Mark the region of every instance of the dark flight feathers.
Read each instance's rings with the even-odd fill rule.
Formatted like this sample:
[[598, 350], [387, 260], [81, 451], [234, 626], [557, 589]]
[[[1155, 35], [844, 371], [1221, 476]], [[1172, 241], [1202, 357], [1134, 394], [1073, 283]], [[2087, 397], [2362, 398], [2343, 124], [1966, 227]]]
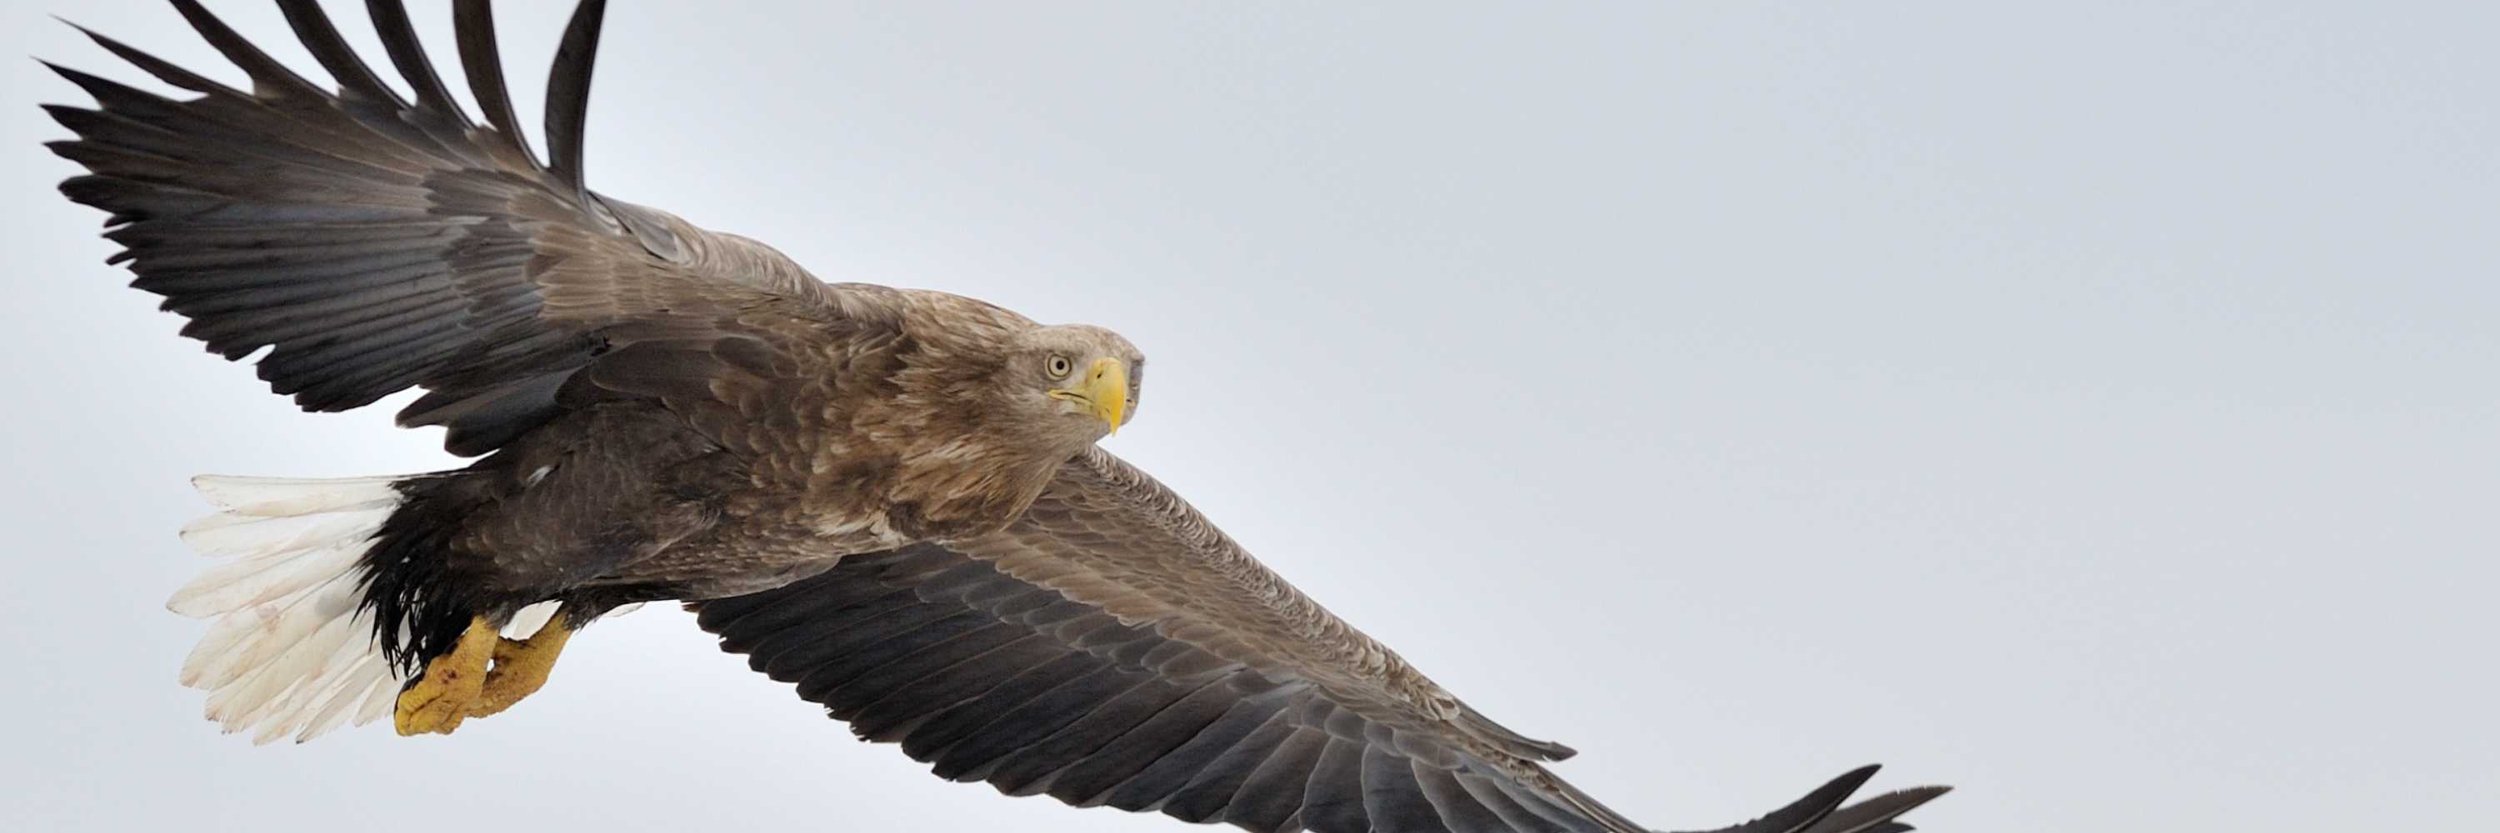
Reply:
[[[1430, 737], [1407, 736], [1354, 714], [1308, 682], [1278, 680], [1004, 574], [987, 563], [936, 544], [842, 561], [833, 571], [773, 591], [695, 605], [701, 624], [758, 671], [789, 684], [865, 739], [896, 744], [944, 778], [987, 782], [1009, 795], [1048, 795], [1071, 805], [1160, 812], [1191, 822], [1225, 822], [1253, 831], [1602, 831], [1619, 830]], [[1934, 787], [1888, 794], [1838, 809], [1877, 769], [1871, 766], [1848, 773], [1781, 810], [1717, 833], [1885, 833], [1912, 829], [1892, 819], [1943, 793]]]
[[[894, 743], [947, 779], [987, 781], [1009, 795], [1047, 794], [1073, 805], [1159, 811], [1190, 821], [1222, 821], [1256, 831], [1552, 831], [1626, 833], [1643, 829], [1545, 771], [1535, 760], [1567, 749], [1518, 737], [1459, 704], [1456, 719], [1428, 719], [1400, 706], [1395, 682], [1413, 671], [1383, 649], [1379, 678], [1353, 682], [1320, 683], [1334, 669], [1314, 667], [1304, 652], [1265, 646], [1261, 634], [1319, 631], [1338, 634], [1327, 647], [1360, 652], [1378, 647], [1252, 561], [1184, 502], [1136, 469], [1097, 449], [1070, 462], [1023, 519], [991, 537], [846, 559], [827, 573], [768, 592], [692, 605], [725, 646], [871, 740]], [[1890, 794], [1836, 810], [1876, 769], [1867, 766], [1733, 833], [1851, 833], [1908, 830], [1893, 819], [1943, 792], [1936, 787]], [[1263, 628], [1234, 623], [1260, 610], [1289, 621]]]
[[[690, 323], [803, 352], [815, 325], [843, 317], [830, 288], [761, 243], [700, 230], [672, 216], [602, 197], [583, 187], [581, 143], [602, 4], [585, 2], [573, 17], [549, 85], [548, 127], [553, 165], [541, 165], [523, 140], [506, 94], [486, 3], [458, 3], [457, 32], [465, 73], [488, 124], [479, 127], [454, 103], [397, 2], [374, 2], [372, 17], [393, 64], [417, 100], [404, 101], [346, 44], [316, 2], [281, 3], [300, 40], [340, 85], [335, 95], [285, 68], [191, 0], [174, 3], [206, 40], [251, 77], [250, 91], [234, 90], [91, 31], [95, 42], [165, 82], [203, 97], [182, 103], [64, 67], [52, 68], [96, 97], [98, 108], [46, 107], [80, 138], [50, 144], [55, 152], [91, 169], [61, 186], [71, 199], [112, 212], [108, 237], [121, 244], [138, 288], [165, 296], [164, 307], [192, 319], [184, 331], [231, 360], [269, 349], [256, 363], [263, 379], [310, 411], [350, 410], [416, 385], [429, 392], [399, 415], [404, 425], [445, 425], [450, 450], [467, 456], [491, 451], [550, 416], [561, 385], [643, 319], [665, 318], [678, 342], [702, 335]], [[761, 306], [780, 311], [778, 321], [729, 321], [730, 313]]]

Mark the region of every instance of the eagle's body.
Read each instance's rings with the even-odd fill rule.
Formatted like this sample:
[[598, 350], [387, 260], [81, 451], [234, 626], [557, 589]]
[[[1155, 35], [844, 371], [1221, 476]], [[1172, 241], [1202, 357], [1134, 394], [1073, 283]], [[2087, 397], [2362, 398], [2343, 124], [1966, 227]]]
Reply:
[[[384, 620], [410, 623], [409, 660], [419, 664], [446, 650], [475, 615], [503, 624], [524, 607], [555, 600], [579, 623], [618, 605], [665, 599], [697, 601], [772, 589], [827, 569], [844, 556], [991, 533], [1017, 517], [1084, 442], [1033, 442], [983, 393], [983, 382], [1008, 362], [1017, 339], [1042, 328], [1010, 311], [957, 295], [852, 284], [826, 286], [839, 316], [748, 312], [746, 323], [783, 322], [790, 334], [775, 339], [721, 331], [601, 351], [559, 386], [546, 416], [467, 469], [410, 479], [397, 487], [409, 497], [367, 553]], [[774, 434], [747, 420], [704, 420], [704, 409], [751, 397], [750, 407], [772, 409]], [[1134, 364], [1134, 350], [1108, 332], [1076, 329], [1121, 348]]]
[[[1262, 831], [1531, 833], [1641, 830], [1546, 769], [1572, 750], [1503, 728], [1281, 579], [1155, 480], [1094, 445], [1133, 414], [1144, 357], [1124, 339], [1097, 326], [1040, 324], [990, 304], [942, 293], [820, 281], [772, 248], [588, 190], [581, 145], [602, 3], [581, 4], [549, 78], [546, 161], [524, 141], [505, 88], [487, 4], [456, 2], [458, 47], [482, 125], [454, 101], [396, 1], [370, 5], [404, 97], [358, 56], [312, 0], [280, 0], [292, 27], [336, 86], [297, 76], [190, 0], [174, 3], [253, 83], [237, 91], [98, 35], [105, 48], [194, 98], [175, 100], [56, 66], [97, 100], [97, 108], [48, 107], [79, 138], [52, 147], [92, 171], [62, 184], [71, 199], [104, 209], [127, 266], [216, 353], [254, 361], [273, 389], [311, 410], [345, 410], [421, 387], [402, 424], [445, 427], [448, 449], [475, 462], [434, 474], [318, 481], [204, 477], [198, 485], [222, 511], [184, 531], [195, 548], [232, 559], [179, 591], [171, 608], [215, 621], [182, 670], [226, 728], [300, 739], [390, 715], [403, 734], [446, 732], [536, 691], [571, 633], [619, 605], [684, 601], [725, 646], [871, 739], [893, 741], [949, 778]], [[1905, 830], [1892, 819], [1943, 791], [1912, 789], [1841, 807], [1870, 766], [1741, 829], [1753, 833]]]

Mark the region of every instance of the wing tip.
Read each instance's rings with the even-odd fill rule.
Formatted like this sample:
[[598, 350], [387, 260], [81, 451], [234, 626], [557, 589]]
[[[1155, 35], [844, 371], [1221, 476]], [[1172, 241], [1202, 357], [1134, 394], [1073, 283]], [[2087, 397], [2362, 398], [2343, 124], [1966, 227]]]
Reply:
[[1903, 833], [1916, 829], [1898, 818], [1950, 792], [1950, 786], [1933, 785], [1897, 790], [1877, 795], [1836, 810], [1806, 830], [1805, 833]]
[[106, 49], [117, 53], [130, 47], [117, 40], [94, 29], [54, 14], [54, 19], [70, 27], [100, 46]]
[[1713, 833], [1899, 833], [1913, 828], [1895, 819], [1952, 791], [1950, 786], [1932, 785], [1892, 791], [1843, 806], [1845, 802], [1881, 770], [1881, 764], [1869, 764], [1845, 772], [1790, 803], [1753, 820], [1719, 830]]
[[582, 0], [575, 8], [560, 39], [555, 62], [549, 73], [545, 110], [550, 171], [560, 182], [573, 188], [576, 199], [588, 204], [583, 167], [583, 145], [589, 99], [606, 9], [605, 0]]

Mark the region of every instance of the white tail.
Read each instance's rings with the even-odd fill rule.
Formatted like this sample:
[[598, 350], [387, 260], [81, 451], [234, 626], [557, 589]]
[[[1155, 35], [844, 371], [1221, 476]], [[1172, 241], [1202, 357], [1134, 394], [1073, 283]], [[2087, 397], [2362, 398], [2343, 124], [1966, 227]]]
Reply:
[[[359, 561], [375, 535], [404, 498], [394, 485], [407, 477], [296, 479], [201, 475], [192, 484], [222, 511], [185, 526], [181, 537], [201, 554], [229, 560], [202, 573], [175, 593], [166, 606], [176, 614], [216, 620], [183, 664], [181, 684], [210, 691], [206, 715], [230, 733], [252, 730], [257, 744], [292, 735], [299, 743], [351, 722], [360, 726], [390, 714], [404, 682], [374, 642], [371, 611], [362, 604], [365, 585]], [[553, 617], [560, 603], [549, 600], [520, 608], [502, 630], [514, 639], [529, 637]], [[610, 612], [618, 615], [640, 606], [633, 604]]]
[[402, 498], [391, 477], [314, 480], [201, 476], [193, 484], [222, 511], [186, 526], [181, 537], [202, 554], [228, 560], [195, 578], [168, 601], [170, 611], [215, 622], [182, 666], [181, 683], [210, 692], [206, 714], [229, 732], [253, 731], [255, 744], [291, 735], [301, 743], [350, 721], [361, 725], [391, 713], [401, 682], [374, 642], [370, 611], [363, 607], [360, 557]]

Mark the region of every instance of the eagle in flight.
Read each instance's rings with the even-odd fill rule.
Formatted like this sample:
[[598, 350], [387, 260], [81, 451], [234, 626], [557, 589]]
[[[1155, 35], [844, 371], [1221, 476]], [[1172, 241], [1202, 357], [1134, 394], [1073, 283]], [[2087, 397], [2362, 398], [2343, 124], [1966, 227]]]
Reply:
[[[280, 0], [286, 20], [332, 83], [299, 76], [191, 0], [173, 7], [252, 83], [237, 90], [90, 31], [102, 48], [190, 96], [171, 98], [57, 65], [97, 106], [46, 108], [77, 137], [49, 147], [89, 171], [60, 185], [71, 200], [103, 210], [121, 262], [215, 354], [254, 361], [261, 379], [311, 412], [351, 410], [413, 387], [425, 392], [397, 416], [407, 426], [441, 426], [464, 468], [342, 481], [201, 477], [197, 486], [222, 511], [184, 529], [191, 546], [226, 559], [175, 594], [172, 610], [212, 621], [180, 678], [208, 692], [208, 717], [264, 741], [390, 718], [400, 734], [449, 733], [537, 691], [572, 634], [620, 606], [680, 601], [730, 650], [872, 741], [892, 742], [945, 778], [1257, 831], [1525, 833], [1644, 830], [1550, 772], [1572, 749], [1505, 729], [1285, 582], [1157, 481], [1095, 445], [1136, 414], [1144, 356], [1119, 334], [1091, 325], [1045, 325], [994, 305], [941, 292], [820, 281], [773, 248], [587, 189], [583, 161], [584, 122], [604, 3], [581, 2], [562, 37], [547, 87], [543, 162], [513, 112], [487, 1], [454, 2], [457, 55], [481, 124], [454, 100], [397, 0], [373, 0], [369, 13], [405, 96], [353, 50], [314, 0]], [[1902, 831], [1895, 817], [1945, 792], [1912, 788], [1841, 806], [1875, 771], [1866, 766], [1738, 829], [1749, 833]]]

